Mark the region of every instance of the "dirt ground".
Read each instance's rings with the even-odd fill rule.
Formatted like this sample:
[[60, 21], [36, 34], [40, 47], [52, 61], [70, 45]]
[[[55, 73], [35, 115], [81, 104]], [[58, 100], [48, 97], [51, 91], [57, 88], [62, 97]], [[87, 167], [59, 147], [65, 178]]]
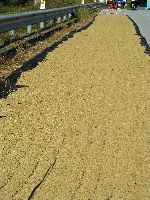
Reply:
[[0, 101], [1, 162], [1, 191], [0, 200], [74, 200], [150, 200], [150, 194], [150, 76], [150, 59], [148, 55], [144, 54], [144, 48], [140, 44], [140, 40], [131, 21], [126, 16], [112, 15], [99, 15], [93, 24], [87, 29], [77, 34], [72, 38], [62, 44], [47, 56], [43, 62], [39, 63], [37, 67], [22, 74], [17, 83], [18, 90], [10, 94], [7, 98]]

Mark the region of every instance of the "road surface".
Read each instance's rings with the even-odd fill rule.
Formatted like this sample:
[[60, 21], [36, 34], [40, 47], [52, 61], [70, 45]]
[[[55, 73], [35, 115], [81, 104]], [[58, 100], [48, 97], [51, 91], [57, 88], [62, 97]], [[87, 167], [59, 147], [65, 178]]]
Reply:
[[126, 13], [137, 25], [138, 26], [141, 33], [145, 38], [149, 46], [150, 46], [150, 10], [138, 10], [134, 11], [130, 10], [127, 10]]

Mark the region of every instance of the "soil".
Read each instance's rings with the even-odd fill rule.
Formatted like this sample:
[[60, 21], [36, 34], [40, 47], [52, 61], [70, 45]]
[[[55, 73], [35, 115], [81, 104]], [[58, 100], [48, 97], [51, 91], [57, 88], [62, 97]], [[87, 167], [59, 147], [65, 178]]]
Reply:
[[17, 89], [0, 102], [1, 164], [1, 192], [0, 199], [4, 200], [24, 200], [28, 199], [45, 200], [119, 200], [150, 200], [150, 194], [150, 111], [150, 67], [149, 56], [144, 53], [145, 49], [140, 44], [140, 39], [136, 33], [133, 24], [126, 16], [118, 15], [99, 15], [91, 26], [85, 30], [76, 34], [71, 38], [61, 44], [53, 51], [49, 53], [43, 61], [38, 63], [38, 66], [21, 74], [17, 82]]

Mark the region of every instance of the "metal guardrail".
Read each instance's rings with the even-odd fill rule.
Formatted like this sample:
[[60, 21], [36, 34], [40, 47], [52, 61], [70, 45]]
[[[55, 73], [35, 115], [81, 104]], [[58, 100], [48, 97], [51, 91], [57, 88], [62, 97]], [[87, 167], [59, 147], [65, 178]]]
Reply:
[[69, 19], [70, 18], [72, 14], [78, 10], [80, 8], [85, 8], [83, 7], [90, 9], [98, 7], [102, 4], [98, 3], [95, 3], [91, 4], [79, 5], [73, 6], [60, 8], [43, 10], [30, 12], [21, 13], [5, 15], [0, 15], [0, 32], [3, 32], [12, 31], [10, 32], [12, 35], [15, 34], [15, 30], [22, 27], [26, 27], [27, 25], [27, 32], [28, 34], [32, 33], [32, 25], [34, 24], [41, 23], [40, 26], [41, 29], [44, 28], [44, 22], [50, 20], [60, 20], [61, 18], [65, 20], [67, 19], [67, 15]]

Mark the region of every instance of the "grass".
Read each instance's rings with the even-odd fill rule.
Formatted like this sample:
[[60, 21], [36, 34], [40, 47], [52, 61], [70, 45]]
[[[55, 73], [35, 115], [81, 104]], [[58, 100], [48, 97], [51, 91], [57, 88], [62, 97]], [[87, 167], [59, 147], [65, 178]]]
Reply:
[[89, 16], [89, 10], [85, 8], [81, 8], [76, 12], [74, 13], [74, 17], [80, 20], [81, 19], [87, 17], [88, 14]]
[[[16, 30], [16, 34], [15, 38], [10, 37], [9, 33], [8, 32], [0, 33], [0, 47], [1, 47], [5, 46], [9, 44], [13, 41], [18, 41], [16, 40], [22, 39], [26, 37], [28, 37], [27, 31], [27, 27], [23, 27], [21, 28], [20, 28]], [[81, 8], [76, 12], [75, 12], [73, 17], [79, 19], [77, 20], [81, 20], [88, 17], [90, 15], [91, 11], [90, 11], [86, 8]], [[32, 27], [32, 35], [38, 32], [40, 32], [40, 25], [38, 24], [33, 24]], [[45, 24], [45, 29], [46, 29], [50, 28], [56, 24], [56, 22], [54, 21], [46, 21]]]
[[[24, 5], [13, 5], [15, 4], [4, 5], [4, 4], [0, 2], [0, 14], [12, 14], [21, 12], [25, 12], [39, 10], [40, 8], [40, 4], [35, 5], [34, 6], [33, 1], [27, 4], [23, 6]], [[81, 4], [81, 0], [47, 0], [46, 3], [46, 9], [58, 8], [61, 7], [70, 6], [74, 5]], [[93, 1], [91, 0], [85, 0], [85, 3], [93, 3]]]
[[[95, 16], [95, 14], [99, 11], [95, 11], [87, 13], [87, 11], [83, 10], [85, 11], [80, 11], [81, 15], [79, 16], [87, 16], [85, 17], [81, 18], [74, 23], [69, 24], [65, 26], [64, 27], [64, 28], [59, 31], [56, 32], [50, 36], [38, 43], [34, 46], [35, 45], [31, 43], [28, 47], [28, 44], [24, 46], [18, 41], [14, 42], [16, 43], [20, 45], [17, 50], [16, 54], [11, 54], [11, 56], [5, 57], [0, 56], [1, 67], [0, 70], [1, 76], [7, 77], [5, 76], [7, 76], [16, 69], [17, 66], [22, 65], [22, 63], [37, 55], [39, 53], [44, 49], [48, 47], [53, 43], [59, 40], [64, 36], [70, 33], [71, 32], [76, 30], [84, 24], [89, 20]], [[35, 27], [35, 31], [38, 30], [38, 27]], [[20, 32], [24, 30], [19, 30]], [[1, 39], [1, 35], [0, 37]]]
[[[33, 1], [24, 6], [20, 6], [6, 5], [4, 6], [0, 1], [0, 14], [12, 14], [20, 12], [25, 12], [33, 10], [39, 10], [40, 5], [38, 5], [34, 6]], [[46, 8], [62, 7], [66, 6], [70, 6], [76, 4], [78, 4], [82, 1], [80, 0], [50, 0], [46, 0], [47, 4], [46, 3], [47, 7]], [[11, 43], [11, 41], [14, 41], [14, 38], [10, 38], [9, 33], [0, 33], [0, 46], [2, 46]], [[88, 9], [82, 8], [74, 14], [74, 17], [79, 19], [84, 18], [89, 15], [89, 13]], [[26, 36], [27, 36], [26, 26], [22, 28], [16, 30], [16, 36], [15, 40], [17, 40]], [[32, 34], [39, 32], [40, 28], [39, 29], [39, 24], [34, 24], [32, 27]], [[45, 28], [48, 28], [52, 26], [48, 20], [45, 24]], [[93, 0], [85, 0], [85, 3], [89, 3], [93, 2]]]
[[[28, 36], [27, 33], [27, 27], [23, 27], [16, 30], [16, 36], [15, 38], [11, 38], [8, 32], [0, 33], [0, 46], [1, 46], [11, 43], [11, 41], [17, 40]], [[36, 33], [40, 31], [40, 25], [38, 24], [33, 24], [32, 27], [32, 34]], [[50, 21], [46, 21], [45, 24], [45, 29], [52, 27], [54, 24], [55, 26], [55, 22], [51, 23]]]

